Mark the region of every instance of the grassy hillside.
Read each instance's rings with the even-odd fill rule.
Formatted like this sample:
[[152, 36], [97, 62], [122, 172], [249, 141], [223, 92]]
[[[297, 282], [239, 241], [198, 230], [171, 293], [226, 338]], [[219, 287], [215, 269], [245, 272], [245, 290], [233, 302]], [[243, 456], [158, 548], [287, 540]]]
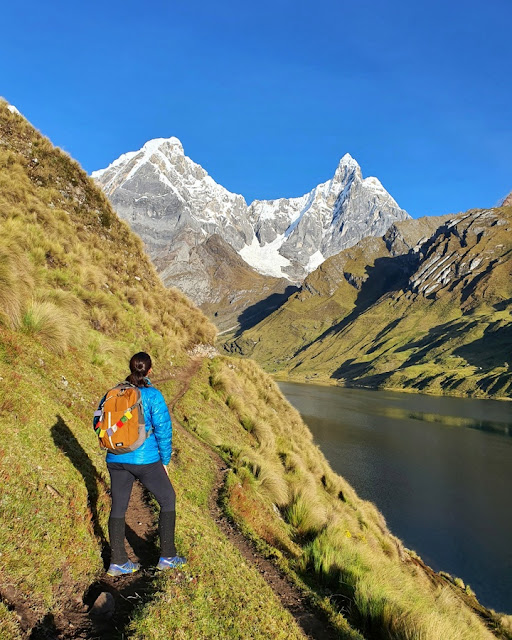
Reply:
[[[100, 395], [126, 374], [127, 357], [142, 348], [154, 354], [156, 375], [169, 402], [180, 390], [193, 346], [213, 342], [215, 329], [179, 292], [165, 290], [137, 240], [77, 164], [0, 103], [0, 222], [3, 242], [0, 252], [0, 415], [0, 480], [3, 488], [0, 503], [0, 638], [23, 638], [16, 612], [24, 611], [42, 637], [73, 603], [78, 607], [86, 591], [103, 573], [109, 503], [106, 466], [89, 422]], [[391, 535], [375, 506], [360, 500], [350, 486], [330, 469], [300, 417], [283, 398], [273, 381], [252, 362], [220, 358], [205, 361], [175, 409], [187, 431], [176, 430], [170, 471], [178, 493], [178, 545], [190, 561], [183, 571], [152, 578], [151, 593], [142, 597], [133, 617], [125, 622], [124, 636], [139, 638], [303, 638], [296, 623], [255, 568], [225, 538], [207, 507], [214, 484], [215, 464], [209, 452], [216, 449], [229, 466], [224, 492], [224, 507], [264, 552], [278, 563], [327, 616], [342, 639], [380, 638], [473, 639], [503, 637], [508, 620], [479, 609], [476, 599], [450, 582], [431, 573]]]
[[[511, 301], [512, 297], [512, 207], [503, 207], [489, 211], [472, 211], [443, 222], [429, 240], [407, 253], [393, 254], [388, 236], [381, 239], [367, 239], [327, 261], [308, 278], [303, 288], [280, 309], [258, 325], [227, 344], [227, 348], [255, 358], [269, 370], [300, 381], [310, 379], [361, 386], [418, 390], [438, 394], [472, 395], [482, 397], [508, 397], [512, 388], [512, 373], [509, 362], [512, 345]], [[411, 228], [424, 222], [413, 220], [408, 223]]]
[[[341, 319], [357, 312], [364, 306], [379, 298], [389, 287], [405, 282], [404, 275], [410, 267], [410, 260], [406, 254], [422, 239], [428, 238], [445, 218], [437, 217], [403, 221], [395, 224], [383, 238], [367, 237], [355, 245], [328, 259], [307, 277], [301, 289], [274, 313], [270, 315], [251, 331], [240, 332], [236, 335], [227, 335], [224, 339], [225, 350], [252, 356], [273, 370], [286, 369], [293, 355], [313, 343]], [[274, 334], [279, 331], [279, 340], [265, 338]], [[387, 267], [382, 270], [383, 263]]]
[[[162, 377], [189, 361], [188, 350], [195, 345], [214, 341], [215, 328], [180, 292], [165, 289], [145, 255], [140, 240], [116, 217], [107, 201], [79, 166], [2, 103], [0, 109], [0, 222], [3, 242], [0, 251], [0, 356], [1, 368], [0, 411], [2, 422], [0, 445], [2, 496], [0, 504], [0, 601], [1, 637], [22, 637], [15, 613], [5, 605], [14, 599], [21, 608], [29, 608], [35, 621], [58, 615], [104, 572], [102, 553], [107, 552], [108, 484], [104, 456], [90, 427], [91, 415], [104, 390], [126, 375], [127, 357], [136, 350], [145, 349], [155, 355], [155, 369]], [[182, 450], [182, 459], [188, 460], [185, 480], [191, 494], [181, 492], [179, 528], [193, 537], [191, 543], [181, 539], [181, 547], [191, 558], [189, 574], [201, 573], [201, 584], [180, 589], [182, 600], [172, 608], [174, 624], [188, 630], [184, 637], [284, 637], [280, 629], [287, 629], [286, 637], [302, 637], [295, 624], [257, 572], [241, 563], [235, 548], [226, 547], [222, 557], [209, 554], [211, 548], [221, 549], [227, 545], [202, 506], [211, 489], [212, 471], [206, 459], [176, 437], [174, 445]], [[219, 610], [217, 603], [226, 596], [217, 576], [222, 573], [233, 586], [232, 608], [247, 611], [247, 617], [237, 616], [230, 610]], [[190, 548], [205, 540], [198, 557]], [[178, 383], [172, 381], [166, 386], [170, 395]], [[215, 597], [202, 600], [205, 590]], [[197, 611], [198, 620], [190, 618], [191, 610]], [[154, 636], [164, 632], [155, 625]], [[167, 582], [163, 576], [161, 588], [165, 590]]]

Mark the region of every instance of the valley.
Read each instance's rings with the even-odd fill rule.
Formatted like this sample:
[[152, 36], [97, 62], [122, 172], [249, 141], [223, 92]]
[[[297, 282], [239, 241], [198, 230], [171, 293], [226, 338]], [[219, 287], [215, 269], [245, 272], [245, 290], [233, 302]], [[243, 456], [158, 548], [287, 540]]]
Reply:
[[[367, 239], [331, 258], [307, 278], [299, 291], [280, 308], [250, 330], [225, 338], [224, 347], [227, 351], [254, 358], [268, 370], [283, 379], [318, 382], [360, 387], [401, 389], [428, 393], [508, 398], [512, 387], [512, 371], [509, 364], [512, 347], [511, 303], [512, 299], [512, 207], [489, 210], [476, 210], [441, 220], [428, 218], [396, 223], [382, 239]], [[421, 241], [418, 236], [427, 230], [427, 225], [433, 225]], [[403, 237], [412, 231], [416, 231], [406, 242]]]
[[[0, 101], [0, 222], [3, 242], [0, 251], [0, 360], [2, 365], [0, 450], [2, 493], [0, 504], [0, 620], [5, 640], [44, 636], [65, 624], [70, 604], [89, 616], [87, 588], [101, 583], [108, 554], [107, 525], [110, 504], [105, 460], [90, 422], [101, 394], [125, 377], [129, 356], [142, 349], [152, 353], [156, 383], [184, 429], [175, 428], [170, 472], [178, 494], [177, 545], [189, 562], [180, 572], [152, 577], [120, 628], [110, 627], [111, 637], [156, 638], [168, 637], [254, 639], [303, 637], [305, 633], [255, 566], [245, 561], [208, 506], [216, 490], [216, 468], [210, 450], [225, 464], [219, 507], [263, 556], [292, 582], [328, 632], [350, 640], [402, 640], [419, 635], [428, 640], [482, 640], [511, 637], [511, 617], [484, 607], [468, 589], [431, 569], [391, 531], [381, 513], [330, 466], [298, 412], [288, 403], [272, 378], [252, 360], [218, 354], [213, 347], [218, 330], [180, 290], [164, 286], [140, 239], [113, 210], [106, 197], [75, 161], [35, 130], [27, 120]], [[497, 274], [506, 273], [505, 249], [488, 242], [489, 258], [483, 278], [491, 305], [502, 292]], [[495, 213], [448, 227], [464, 237], [470, 252], [478, 243], [468, 230], [487, 225], [494, 233], [505, 227]], [[425, 246], [425, 255], [448, 237], [447, 231]], [[154, 569], [150, 545], [144, 569], [149, 576]], [[128, 538], [143, 546], [146, 542], [127, 529]], [[456, 277], [454, 295], [460, 295]]]

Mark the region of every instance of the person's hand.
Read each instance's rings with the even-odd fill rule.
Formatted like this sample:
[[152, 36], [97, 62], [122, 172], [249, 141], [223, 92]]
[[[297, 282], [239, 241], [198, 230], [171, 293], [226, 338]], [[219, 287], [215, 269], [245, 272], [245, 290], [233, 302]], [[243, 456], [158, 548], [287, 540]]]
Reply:
[[169, 477], [168, 469], [167, 468], [165, 464], [163, 464], [163, 467], [165, 472], [168, 477]]

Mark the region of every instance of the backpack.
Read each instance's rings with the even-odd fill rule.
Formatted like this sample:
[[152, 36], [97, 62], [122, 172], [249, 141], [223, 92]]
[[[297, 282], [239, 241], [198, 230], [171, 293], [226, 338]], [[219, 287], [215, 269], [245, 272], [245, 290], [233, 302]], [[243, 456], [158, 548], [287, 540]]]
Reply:
[[127, 382], [122, 382], [109, 390], [95, 415], [94, 427], [99, 439], [101, 447], [111, 453], [118, 454], [130, 453], [140, 447], [146, 439], [152, 433], [152, 429], [146, 432], [141, 393], [139, 388]]

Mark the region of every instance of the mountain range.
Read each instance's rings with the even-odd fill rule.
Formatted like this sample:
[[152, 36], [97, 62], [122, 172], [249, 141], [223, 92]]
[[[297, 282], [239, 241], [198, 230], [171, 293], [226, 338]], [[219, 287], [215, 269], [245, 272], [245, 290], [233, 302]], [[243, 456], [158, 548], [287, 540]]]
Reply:
[[[106, 197], [71, 158], [54, 146], [0, 99], [0, 360], [3, 383], [0, 387], [0, 465], [1, 501], [0, 637], [4, 640], [105, 637], [160, 638], [302, 639], [314, 628], [317, 637], [369, 638], [487, 640], [510, 638], [511, 618], [484, 608], [460, 578], [436, 573], [391, 533], [383, 517], [372, 503], [360, 498], [346, 480], [333, 472], [297, 411], [288, 404], [275, 382], [252, 361], [214, 355], [215, 326], [181, 293], [164, 287], [139, 238], [117, 217]], [[110, 499], [105, 461], [90, 421], [102, 393], [124, 378], [131, 353], [149, 349], [156, 370], [153, 380], [174, 412], [173, 456], [168, 470], [180, 492], [178, 543], [187, 560], [185, 571], [158, 578], [150, 567], [158, 556], [153, 512], [141, 491], [135, 486], [126, 522], [129, 553], [149, 569], [109, 582], [105, 574]], [[111, 602], [107, 616], [94, 614], [107, 591]], [[500, 214], [492, 214], [474, 223], [490, 229]], [[408, 243], [407, 221], [400, 223], [403, 242]], [[233, 521], [240, 533], [233, 537]]]
[[[381, 236], [394, 222], [409, 218], [375, 177], [364, 178], [357, 162], [348, 153], [342, 157], [332, 178], [300, 197], [253, 201], [249, 206], [241, 195], [232, 193], [214, 181], [203, 168], [185, 155], [181, 142], [176, 137], [150, 140], [138, 151], [123, 154], [106, 168], [93, 172], [92, 176], [103, 189], [120, 217], [124, 218], [143, 240], [165, 284], [177, 286], [214, 317], [219, 328], [235, 323], [245, 310], [265, 299], [268, 294], [280, 296], [292, 285], [297, 285], [327, 258], [352, 245], [367, 236]], [[227, 279], [219, 277], [218, 269], [227, 263], [234, 265], [233, 249], [242, 260]], [[213, 254], [210, 238], [217, 236]]]

